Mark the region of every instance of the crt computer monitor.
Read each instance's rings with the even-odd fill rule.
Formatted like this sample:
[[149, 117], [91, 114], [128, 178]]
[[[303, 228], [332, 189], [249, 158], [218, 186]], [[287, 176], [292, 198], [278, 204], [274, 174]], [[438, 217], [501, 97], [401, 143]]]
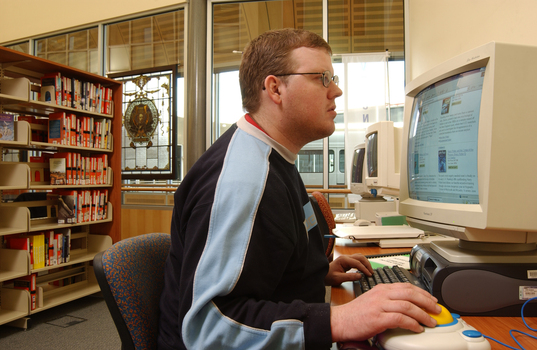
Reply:
[[449, 235], [460, 239], [459, 247], [463, 250], [506, 251], [510, 250], [534, 252], [537, 239], [537, 188], [536, 184], [537, 170], [537, 118], [534, 105], [537, 101], [537, 47], [492, 42], [455, 57], [441, 64], [407, 84], [406, 93], [401, 161], [401, 182], [399, 212], [407, 217], [408, 224], [430, 231]]
[[367, 127], [365, 136], [366, 140], [365, 173], [365, 184], [371, 190], [375, 190], [381, 196], [398, 196], [400, 184], [400, 150], [402, 133], [402, 129], [394, 126], [394, 121], [382, 121], [371, 124]]
[[364, 167], [365, 153], [366, 151], [364, 142], [354, 147], [352, 161], [351, 172], [350, 176], [351, 176], [349, 183], [350, 183], [350, 189], [352, 193], [358, 195], [362, 196], [368, 193], [369, 190], [365, 183], [365, 171]]

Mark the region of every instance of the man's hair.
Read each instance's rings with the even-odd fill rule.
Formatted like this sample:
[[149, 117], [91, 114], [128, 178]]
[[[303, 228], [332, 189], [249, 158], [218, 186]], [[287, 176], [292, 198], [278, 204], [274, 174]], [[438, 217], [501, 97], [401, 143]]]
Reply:
[[331, 56], [332, 51], [329, 45], [322, 37], [315, 33], [305, 30], [288, 28], [286, 29], [267, 31], [251, 41], [244, 50], [239, 71], [239, 76], [242, 98], [243, 109], [248, 112], [253, 113], [257, 112], [260, 106], [260, 96], [266, 76], [280, 74], [293, 73], [297, 64], [291, 60], [290, 55], [293, 50], [301, 47], [325, 49]]

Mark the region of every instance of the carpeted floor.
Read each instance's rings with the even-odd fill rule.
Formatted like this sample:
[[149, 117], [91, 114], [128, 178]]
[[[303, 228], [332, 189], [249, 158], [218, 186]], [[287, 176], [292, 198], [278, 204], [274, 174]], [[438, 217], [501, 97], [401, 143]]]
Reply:
[[[0, 325], [0, 350], [28, 350], [32, 349], [47, 350], [121, 350], [121, 344], [120, 339], [103, 297], [99, 293], [86, 297], [31, 315], [28, 328], [25, 330], [4, 325]], [[327, 287], [327, 299], [331, 298]], [[337, 349], [334, 343], [333, 349]]]
[[0, 325], [0, 349], [19, 350], [35, 349], [46, 350], [61, 350], [66, 349], [87, 350], [102, 349], [121, 350], [121, 343], [116, 328], [106, 306], [105, 302], [100, 294], [95, 294], [35, 314], [30, 316], [29, 327], [25, 330], [4, 325]]

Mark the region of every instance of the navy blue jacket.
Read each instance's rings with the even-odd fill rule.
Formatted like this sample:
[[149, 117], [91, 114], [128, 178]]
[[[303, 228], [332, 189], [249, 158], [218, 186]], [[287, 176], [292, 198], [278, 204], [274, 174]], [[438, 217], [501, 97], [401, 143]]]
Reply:
[[323, 240], [306, 190], [294, 163], [296, 155], [277, 143], [243, 117], [213, 144], [188, 172], [175, 194], [171, 231], [172, 245], [166, 265], [165, 285], [160, 305], [159, 349], [327, 349], [331, 348], [330, 307], [324, 301], [325, 292], [324, 279], [328, 271], [328, 262], [323, 250]]

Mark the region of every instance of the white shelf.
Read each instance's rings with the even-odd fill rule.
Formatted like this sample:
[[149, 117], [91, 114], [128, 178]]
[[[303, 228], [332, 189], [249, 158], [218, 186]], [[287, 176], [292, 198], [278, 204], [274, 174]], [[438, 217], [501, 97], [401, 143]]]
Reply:
[[0, 249], [0, 282], [24, 276], [29, 274], [29, 266], [30, 256], [28, 252], [24, 250], [12, 249]]
[[0, 297], [2, 301], [2, 306], [0, 309], [0, 325], [3, 324], [8, 323], [26, 316], [29, 315], [30, 309], [30, 295], [28, 291], [22, 290], [13, 289], [5, 288], [0, 288]]
[[34, 314], [71, 301], [100, 292], [100, 288], [97, 282], [82, 281], [69, 286], [61, 287], [44, 292], [43, 301], [43, 306], [31, 311], [30, 314]]
[[28, 208], [24, 207], [8, 207], [0, 206], [0, 236], [12, 234], [22, 233], [28, 231], [30, 226], [30, 214]]

